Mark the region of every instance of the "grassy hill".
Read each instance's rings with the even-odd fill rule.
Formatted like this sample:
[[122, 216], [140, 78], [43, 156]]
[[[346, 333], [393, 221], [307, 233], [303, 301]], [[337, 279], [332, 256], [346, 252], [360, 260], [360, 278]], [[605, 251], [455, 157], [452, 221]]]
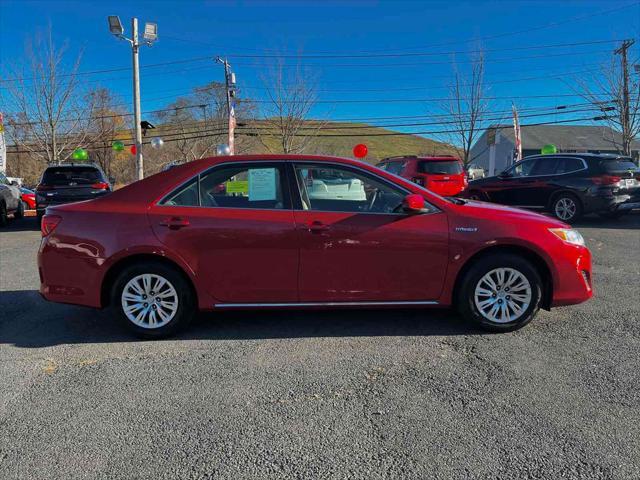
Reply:
[[[318, 133], [318, 137], [313, 138], [303, 153], [353, 157], [352, 151], [354, 146], [360, 143], [367, 144], [369, 154], [365, 160], [371, 163], [375, 163], [382, 158], [397, 155], [418, 155], [455, 154], [454, 150], [450, 145], [420, 136], [414, 135], [379, 135], [387, 133], [397, 133], [391, 130], [368, 125], [342, 122], [333, 122], [325, 125], [323, 131]], [[277, 137], [262, 137], [262, 141], [274, 152], [280, 151]], [[266, 153], [268, 149], [261, 145], [253, 147], [261, 153]], [[347, 137], [334, 136], [332, 135], [351, 135]], [[245, 131], [250, 129], [240, 129], [239, 131]]]

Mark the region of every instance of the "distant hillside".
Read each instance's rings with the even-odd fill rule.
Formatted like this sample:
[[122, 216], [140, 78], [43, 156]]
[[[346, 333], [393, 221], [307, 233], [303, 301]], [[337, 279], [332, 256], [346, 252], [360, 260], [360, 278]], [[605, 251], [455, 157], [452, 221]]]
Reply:
[[[454, 149], [448, 144], [415, 135], [378, 135], [382, 133], [394, 133], [394, 131], [378, 127], [352, 123], [340, 122], [334, 122], [326, 124], [318, 137], [314, 138], [304, 153], [352, 157], [353, 147], [361, 142], [367, 145], [369, 154], [365, 160], [372, 164], [385, 157], [400, 155], [418, 155], [455, 154]], [[278, 139], [273, 137], [263, 137], [263, 141], [275, 152], [278, 152]], [[261, 145], [255, 147], [261, 153], [268, 151]], [[330, 136], [330, 135], [358, 135], [346, 137]], [[351, 128], [356, 126], [365, 128]]]

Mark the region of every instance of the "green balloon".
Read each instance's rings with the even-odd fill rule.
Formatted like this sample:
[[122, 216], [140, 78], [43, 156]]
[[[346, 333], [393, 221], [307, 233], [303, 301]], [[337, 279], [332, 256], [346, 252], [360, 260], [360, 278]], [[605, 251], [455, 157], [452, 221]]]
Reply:
[[114, 151], [123, 151], [124, 149], [124, 143], [121, 141], [117, 140], [113, 142], [112, 147]]
[[553, 154], [557, 153], [557, 149], [555, 145], [553, 144], [547, 144], [542, 147], [541, 152], [543, 154]]
[[88, 153], [85, 149], [79, 148], [78, 148], [73, 151], [72, 155], [72, 159], [75, 160], [87, 160], [88, 158]]

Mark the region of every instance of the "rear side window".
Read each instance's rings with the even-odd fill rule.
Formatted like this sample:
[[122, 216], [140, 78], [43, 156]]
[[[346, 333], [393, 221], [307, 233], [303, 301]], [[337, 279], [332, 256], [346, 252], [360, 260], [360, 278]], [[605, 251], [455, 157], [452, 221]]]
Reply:
[[418, 172], [428, 174], [458, 174], [462, 173], [462, 166], [460, 162], [453, 160], [451, 161], [420, 161], [418, 164]]
[[43, 174], [42, 183], [46, 185], [52, 185], [56, 186], [90, 184], [105, 181], [100, 171], [94, 167], [78, 166], [73, 167], [50, 167]]
[[630, 158], [614, 158], [612, 159], [600, 160], [600, 165], [606, 173], [612, 173], [631, 170], [635, 170], [638, 168], [633, 162]]
[[556, 173], [556, 169], [558, 165], [559, 160], [556, 158], [540, 158], [535, 160], [533, 165], [529, 174], [530, 176], [547, 175], [551, 175]]
[[283, 188], [284, 169], [280, 164], [261, 163], [249, 165], [244, 164], [228, 165], [217, 167], [203, 174], [177, 189], [162, 200], [160, 205], [181, 206], [192, 206], [230, 208], [268, 209], [280, 209], [289, 208], [288, 189]]
[[581, 159], [575, 158], [561, 158], [558, 162], [558, 167], [557, 165], [556, 173], [560, 174], [574, 172], [585, 168], [583, 163]]

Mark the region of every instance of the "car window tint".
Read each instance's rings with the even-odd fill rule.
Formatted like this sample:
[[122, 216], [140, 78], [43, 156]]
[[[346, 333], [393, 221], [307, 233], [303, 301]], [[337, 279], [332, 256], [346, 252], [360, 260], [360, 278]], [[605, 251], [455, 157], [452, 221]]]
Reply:
[[161, 202], [161, 205], [182, 206], [199, 206], [197, 177], [169, 195]]
[[530, 171], [529, 176], [550, 175], [555, 174], [558, 163], [558, 159], [550, 157], [551, 158], [540, 158], [534, 161], [534, 165], [532, 166]]
[[531, 174], [531, 170], [534, 165], [534, 160], [527, 160], [519, 163], [512, 167], [508, 172], [511, 176], [516, 177], [528, 176]]
[[564, 173], [568, 173], [583, 169], [584, 166], [581, 160], [577, 158], [561, 158], [558, 162], [556, 170], [556, 173], [560, 174]]
[[104, 179], [100, 171], [94, 167], [78, 166], [72, 167], [48, 167], [43, 174], [42, 183], [46, 185], [62, 186], [69, 185], [91, 184], [97, 182], [102, 182]]
[[420, 173], [433, 174], [457, 174], [462, 173], [462, 167], [461, 163], [456, 160], [449, 161], [423, 161], [419, 162], [418, 166], [418, 170]]
[[201, 175], [200, 182], [200, 202], [203, 207], [241, 208], [276, 209], [285, 209], [285, 201], [282, 185], [282, 167], [274, 164], [254, 165], [249, 166], [245, 165], [232, 165], [215, 168], [207, 174]]
[[404, 168], [405, 164], [405, 162], [395, 161], [393, 162], [389, 162], [386, 169], [384, 169], [390, 173], [397, 175], [401, 175], [400, 174]]
[[345, 168], [314, 165], [295, 165], [297, 182], [302, 196], [303, 209], [308, 210], [343, 212], [378, 213], [392, 213], [398, 210], [402, 203], [404, 196], [403, 192], [392, 187], [367, 175]]
[[631, 170], [635, 170], [638, 168], [633, 162], [631, 158], [626, 158], [618, 158], [602, 160], [601, 159], [600, 164], [607, 173], [626, 171]]

